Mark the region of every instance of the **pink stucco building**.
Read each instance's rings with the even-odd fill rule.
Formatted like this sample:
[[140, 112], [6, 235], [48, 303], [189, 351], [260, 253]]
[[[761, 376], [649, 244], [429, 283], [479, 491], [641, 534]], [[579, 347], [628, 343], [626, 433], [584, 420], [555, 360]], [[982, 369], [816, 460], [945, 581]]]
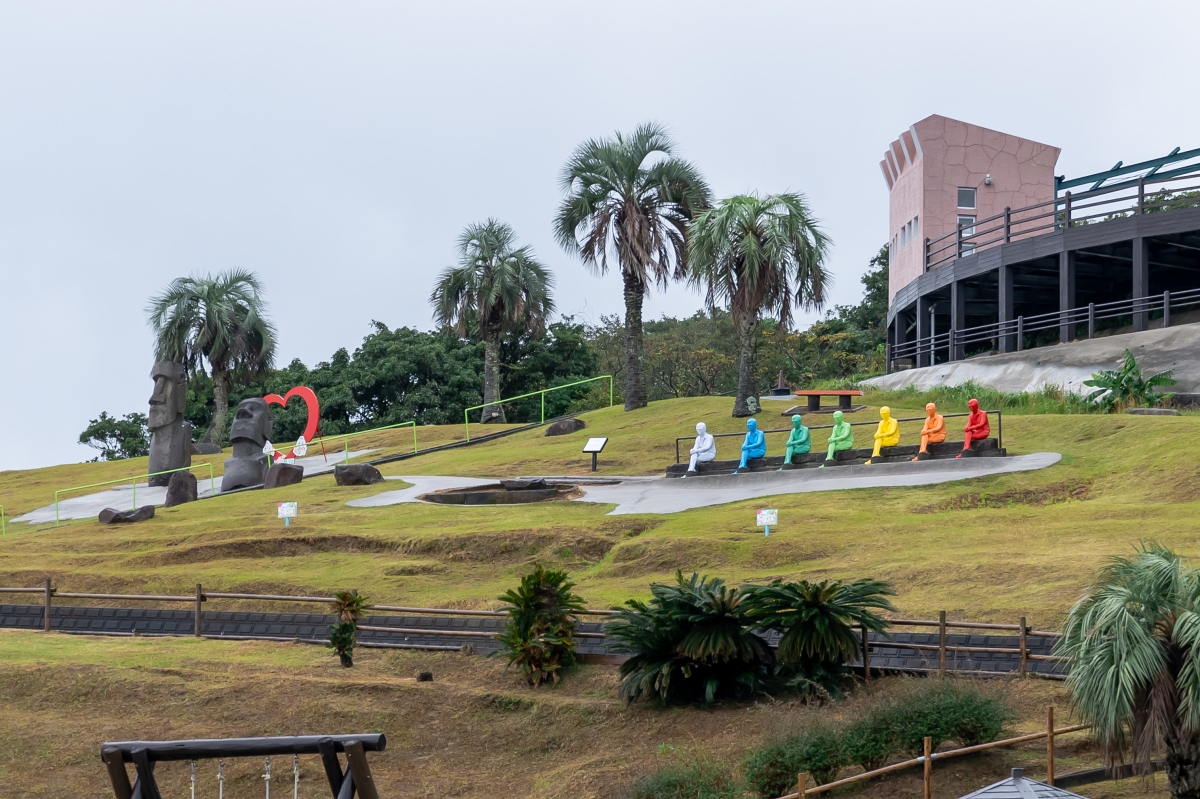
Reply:
[[934, 114], [917, 122], [890, 144], [880, 165], [889, 190], [890, 273], [889, 303], [902, 288], [925, 273], [924, 242], [954, 232], [960, 222], [969, 232], [977, 221], [1003, 212], [1005, 207], [1018, 208], [1054, 199], [1054, 170], [1061, 149], [1045, 144]]

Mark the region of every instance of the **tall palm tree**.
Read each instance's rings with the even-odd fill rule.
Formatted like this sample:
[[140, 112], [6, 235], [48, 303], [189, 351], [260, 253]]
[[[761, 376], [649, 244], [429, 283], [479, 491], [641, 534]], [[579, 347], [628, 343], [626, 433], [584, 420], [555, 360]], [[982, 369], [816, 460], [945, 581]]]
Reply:
[[[484, 342], [484, 403], [494, 403], [500, 399], [499, 370], [501, 337], [512, 330], [541, 331], [554, 306], [552, 296], [553, 278], [544, 266], [535, 259], [532, 249], [527, 246], [517, 247], [515, 233], [511, 227], [489, 218], [485, 223], [469, 225], [459, 237], [459, 264], [443, 271], [430, 299], [439, 324], [455, 328], [460, 338], [477, 333]], [[482, 421], [504, 423], [503, 406], [492, 405], [483, 409]]]
[[276, 342], [275, 329], [266, 316], [260, 283], [253, 272], [235, 269], [212, 276], [177, 278], [161, 293], [152, 299], [146, 308], [156, 341], [156, 358], [180, 362], [190, 370], [203, 370], [202, 362], [207, 360], [213, 384], [214, 404], [213, 420], [203, 440], [219, 445], [223, 442], [228, 414], [228, 394], [233, 381], [244, 381], [261, 375], [273, 365]]
[[707, 288], [706, 300], [710, 310], [725, 304], [733, 318], [739, 342], [739, 375], [733, 417], [750, 416], [758, 411], [755, 360], [761, 312], [777, 313], [781, 332], [790, 325], [793, 305], [803, 308], [821, 308], [830, 279], [825, 264], [830, 241], [819, 227], [803, 196], [792, 192], [764, 197], [741, 195], [722, 200], [717, 206], [700, 213], [689, 228], [689, 283]]
[[1200, 798], [1200, 572], [1170, 550], [1155, 544], [1146, 544], [1133, 557], [1113, 559], [1099, 574], [1090, 591], [1071, 609], [1057, 650], [1070, 659], [1069, 687], [1076, 712], [1102, 742], [1107, 763], [1112, 766], [1130, 751], [1136, 764], [1148, 770], [1152, 757], [1165, 752], [1168, 783], [1172, 798]]
[[652, 280], [664, 289], [670, 279], [680, 279], [687, 274], [687, 225], [694, 215], [710, 203], [710, 190], [694, 166], [674, 156], [674, 144], [664, 128], [656, 124], [643, 124], [627, 136], [617, 132], [613, 139], [591, 139], [578, 146], [563, 169], [561, 183], [565, 196], [555, 222], [556, 239], [566, 251], [579, 254], [585, 265], [600, 275], [607, 274], [610, 256], [615, 256], [624, 280], [626, 358], [625, 407], [627, 411], [646, 406], [647, 396], [642, 370], [643, 352], [642, 306]]

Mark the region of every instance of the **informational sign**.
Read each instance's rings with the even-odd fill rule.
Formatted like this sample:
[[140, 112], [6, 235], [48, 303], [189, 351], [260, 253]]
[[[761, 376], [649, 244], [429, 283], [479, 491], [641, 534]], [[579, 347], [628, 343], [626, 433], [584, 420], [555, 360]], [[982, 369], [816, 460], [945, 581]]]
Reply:
[[778, 525], [778, 509], [759, 509], [756, 513], [756, 525], [764, 527], [764, 535], [769, 537], [770, 526], [774, 525]]
[[298, 439], [296, 444], [292, 450], [292, 454], [297, 457], [304, 457], [306, 454], [308, 445], [305, 438], [302, 434]]
[[290, 519], [298, 516], [298, 502], [279, 502], [277, 508], [278, 518], [285, 519], [285, 526], [290, 526]]
[[594, 438], [589, 438], [582, 451], [584, 453], [597, 453], [602, 452], [606, 445], [608, 440], [608, 437], [596, 437]]

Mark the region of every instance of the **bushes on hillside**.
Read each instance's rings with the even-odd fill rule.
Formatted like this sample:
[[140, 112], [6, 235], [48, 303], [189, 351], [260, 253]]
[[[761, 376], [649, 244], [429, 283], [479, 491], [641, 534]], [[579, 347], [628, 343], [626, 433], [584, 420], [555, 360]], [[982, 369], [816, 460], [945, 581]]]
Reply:
[[727, 766], [707, 758], [694, 757], [669, 763], [637, 779], [622, 792], [623, 799], [742, 799], [745, 795], [742, 786]]
[[832, 781], [845, 763], [845, 746], [839, 730], [827, 725], [817, 724], [798, 734], [770, 743], [752, 753], [745, 763], [745, 786], [762, 797], [777, 797], [787, 793], [796, 783], [798, 774], [805, 771], [818, 785]]
[[511, 614], [499, 639], [503, 648], [500, 653], [509, 658], [509, 665], [518, 664], [530, 685], [535, 687], [546, 681], [557, 682], [562, 669], [572, 666], [576, 661], [576, 646], [574, 636], [575, 613], [584, 609], [582, 601], [572, 593], [573, 584], [565, 571], [546, 569], [535, 563], [534, 572], [522, 578], [518, 587], [505, 593], [499, 598], [508, 604], [505, 609]]

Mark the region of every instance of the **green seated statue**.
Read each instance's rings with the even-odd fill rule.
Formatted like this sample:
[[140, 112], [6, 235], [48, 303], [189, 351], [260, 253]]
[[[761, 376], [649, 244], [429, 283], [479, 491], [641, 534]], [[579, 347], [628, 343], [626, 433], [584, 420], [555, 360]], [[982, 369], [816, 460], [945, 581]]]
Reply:
[[829, 438], [828, 445], [826, 464], [834, 462], [836, 452], [851, 449], [854, 443], [852, 426], [844, 420], [843, 412], [839, 410], [833, 413], [834, 425]]
[[794, 454], [807, 454], [811, 449], [811, 437], [809, 429], [802, 425], [802, 417], [798, 415], [792, 415], [792, 430], [786, 444], [786, 452], [783, 464], [790, 465]]

